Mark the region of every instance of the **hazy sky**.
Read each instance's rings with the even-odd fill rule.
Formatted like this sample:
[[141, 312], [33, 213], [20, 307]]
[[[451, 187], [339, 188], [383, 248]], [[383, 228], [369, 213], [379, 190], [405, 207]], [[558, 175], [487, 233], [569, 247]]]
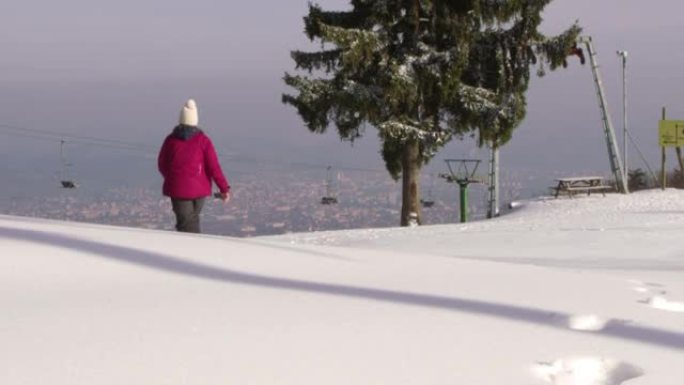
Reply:
[[[294, 109], [280, 103], [283, 73], [294, 69], [288, 52], [293, 49], [318, 48], [304, 37], [302, 19], [307, 10], [307, 0], [273, 0], [257, 2], [227, 0], [161, 1], [139, 0], [22, 0], [0, 4], [0, 124], [97, 136], [156, 145], [177, 121], [178, 110], [187, 97], [196, 97], [200, 110], [200, 124], [209, 131], [221, 151], [239, 156], [258, 154], [276, 159], [381, 167], [376, 136], [372, 129], [352, 148], [339, 142], [333, 130], [323, 137], [307, 133]], [[543, 29], [550, 34], [561, 31], [577, 20], [594, 39], [618, 139], [622, 137], [621, 68], [616, 50], [629, 50], [628, 73], [629, 127], [654, 168], [660, 158], [655, 135], [661, 106], [668, 106], [670, 117], [684, 119], [684, 52], [681, 35], [684, 6], [681, 0], [554, 0], [547, 10]], [[608, 172], [608, 161], [590, 68], [570, 59], [570, 67], [534, 81], [530, 89], [528, 117], [502, 153], [503, 168], [511, 171], [533, 169]], [[0, 134], [0, 150], [6, 157], [21, 144], [21, 151], [44, 148], [35, 143]], [[469, 142], [451, 146], [437, 156], [435, 164], [448, 157], [480, 156]], [[346, 9], [348, 0], [320, 0], [325, 9]], [[644, 167], [630, 147], [630, 167]]]

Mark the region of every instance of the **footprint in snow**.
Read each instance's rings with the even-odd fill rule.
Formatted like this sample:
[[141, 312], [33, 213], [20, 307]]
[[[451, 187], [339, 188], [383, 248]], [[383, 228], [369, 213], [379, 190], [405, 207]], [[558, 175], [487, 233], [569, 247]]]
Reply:
[[684, 302], [674, 301], [669, 300], [665, 296], [657, 295], [649, 298], [640, 302], [644, 303], [653, 308], [659, 310], [674, 312], [684, 312]]
[[654, 309], [673, 312], [684, 312], [684, 302], [680, 301], [674, 301], [670, 300], [666, 297], [667, 293], [666, 286], [659, 283], [649, 282], [644, 282], [637, 280], [629, 280], [629, 282], [634, 285], [633, 290], [639, 293], [650, 295], [647, 299], [644, 299], [637, 301], [647, 305]]
[[633, 321], [622, 319], [607, 319], [594, 314], [580, 314], [578, 315], [573, 315], [563, 318], [562, 325], [570, 329], [576, 331], [595, 332], [603, 330], [610, 326], [625, 325], [632, 323]]
[[667, 294], [667, 292], [664, 285], [658, 283], [648, 282], [644, 282], [637, 280], [630, 280], [629, 282], [634, 285], [633, 288], [634, 291], [640, 293], [656, 294], [663, 295]]
[[594, 314], [588, 314], [584, 315], [576, 315], [568, 317], [567, 321], [567, 325], [570, 329], [580, 331], [599, 331], [604, 329], [608, 322], [608, 321]]
[[664, 286], [663, 284], [651, 282], [644, 282], [639, 280], [631, 279], [627, 281], [638, 286], [645, 286], [653, 288], [663, 288]]
[[644, 371], [640, 368], [630, 363], [609, 358], [593, 357], [576, 357], [572, 358], [559, 359], [552, 362], [538, 362], [532, 368], [534, 375], [551, 385], [619, 385], [628, 380], [644, 375]]

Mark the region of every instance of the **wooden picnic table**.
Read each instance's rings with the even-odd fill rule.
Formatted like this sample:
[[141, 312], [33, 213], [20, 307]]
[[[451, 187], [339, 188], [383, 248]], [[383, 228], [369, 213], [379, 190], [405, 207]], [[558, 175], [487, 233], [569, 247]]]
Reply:
[[558, 185], [552, 187], [555, 191], [555, 195], [556, 199], [561, 193], [565, 193], [572, 197], [574, 193], [585, 192], [589, 195], [593, 192], [599, 191], [605, 196], [605, 191], [613, 188], [604, 184], [603, 183], [603, 177], [599, 176], [580, 176], [576, 177], [567, 177], [555, 179]]

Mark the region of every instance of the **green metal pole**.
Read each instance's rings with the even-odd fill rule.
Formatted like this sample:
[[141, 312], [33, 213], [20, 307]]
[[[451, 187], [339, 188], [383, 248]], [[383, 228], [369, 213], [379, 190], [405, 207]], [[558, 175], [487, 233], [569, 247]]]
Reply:
[[[667, 181], [666, 162], [666, 148], [665, 146], [661, 146], [661, 186], [662, 190], [665, 190], [667, 185]], [[666, 107], [662, 107], [662, 120], [666, 120]]]
[[459, 182], [460, 192], [460, 222], [462, 223], [466, 223], [467, 221], [467, 191], [468, 183], [466, 182]]

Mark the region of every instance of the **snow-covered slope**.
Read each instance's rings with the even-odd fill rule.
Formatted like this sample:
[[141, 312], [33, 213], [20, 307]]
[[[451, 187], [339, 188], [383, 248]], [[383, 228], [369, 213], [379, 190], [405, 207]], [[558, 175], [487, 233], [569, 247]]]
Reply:
[[0, 384], [552, 384], [561, 385], [644, 384], [680, 384], [684, 375], [684, 255], [684, 193], [670, 191], [529, 202], [509, 216], [486, 222], [410, 229], [385, 229], [306, 234], [245, 240], [0, 216]]
[[672, 189], [640, 191], [629, 195], [609, 194], [604, 197], [600, 194], [572, 199], [564, 198], [541, 198], [533, 201], [518, 203], [518, 208], [510, 214], [493, 220], [454, 225], [431, 226], [412, 229], [373, 229], [339, 232], [299, 233], [267, 238], [294, 244], [312, 244], [346, 246], [437, 254], [443, 256], [575, 268], [631, 270], [636, 269], [665, 271], [684, 270], [684, 192]]

